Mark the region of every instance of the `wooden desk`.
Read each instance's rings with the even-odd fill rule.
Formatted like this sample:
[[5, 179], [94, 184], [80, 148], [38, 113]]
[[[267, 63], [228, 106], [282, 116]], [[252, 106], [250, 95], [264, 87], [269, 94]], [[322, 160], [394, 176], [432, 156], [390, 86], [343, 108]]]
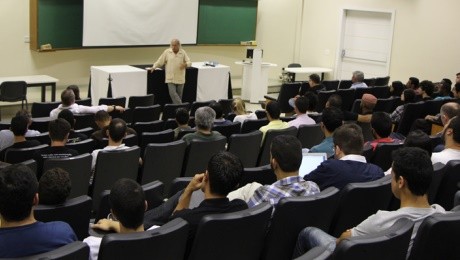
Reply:
[[298, 73], [301, 74], [306, 74], [321, 73], [321, 82], [324, 78], [324, 73], [332, 72], [332, 69], [328, 68], [314, 67], [295, 67], [293, 68], [287, 68], [283, 69], [287, 72], [288, 72], [296, 74]]
[[56, 84], [59, 80], [55, 78], [51, 77], [47, 75], [33, 75], [31, 76], [26, 76], [4, 77], [0, 77], [0, 84], [5, 81], [24, 81], [26, 82], [28, 87], [41, 87], [41, 102], [45, 102], [46, 100], [46, 86], [51, 86], [52, 91], [51, 94], [51, 101], [55, 101], [56, 93]]

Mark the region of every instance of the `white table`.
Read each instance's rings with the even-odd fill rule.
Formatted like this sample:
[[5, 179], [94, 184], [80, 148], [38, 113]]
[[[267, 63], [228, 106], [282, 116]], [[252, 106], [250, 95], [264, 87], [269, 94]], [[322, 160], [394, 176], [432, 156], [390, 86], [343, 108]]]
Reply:
[[24, 76], [4, 77], [0, 77], [0, 84], [5, 81], [24, 81], [26, 82], [28, 87], [41, 87], [41, 101], [44, 102], [46, 101], [46, 86], [51, 86], [52, 91], [51, 94], [51, 101], [55, 101], [56, 91], [56, 84], [59, 80], [50, 76], [46, 75], [33, 75], [29, 76]]
[[262, 100], [264, 100], [264, 95], [267, 95], [268, 85], [268, 72], [269, 68], [275, 67], [278, 65], [272, 63], [262, 62], [259, 68], [253, 68], [254, 64], [249, 62], [235, 62], [235, 64], [243, 66], [243, 73], [242, 88], [241, 95], [243, 100], [249, 100], [250, 103], [257, 103]]
[[147, 95], [147, 72], [146, 70], [127, 65], [115, 65], [113, 66], [91, 66], [91, 96], [93, 105], [97, 105], [100, 98], [107, 97], [109, 86], [109, 81], [111, 82], [112, 96], [115, 97], [125, 96], [128, 102], [129, 96], [143, 96]]
[[328, 68], [314, 67], [296, 67], [292, 68], [287, 68], [283, 69], [287, 72], [288, 72], [296, 74], [306, 74], [321, 73], [321, 82], [324, 78], [324, 73], [327, 73], [332, 72], [332, 69]]
[[228, 96], [228, 87], [230, 67], [228, 66], [219, 64], [215, 66], [206, 66], [204, 62], [193, 62], [192, 67], [198, 68], [197, 85], [196, 101], [200, 101], [217, 100], [229, 97]]

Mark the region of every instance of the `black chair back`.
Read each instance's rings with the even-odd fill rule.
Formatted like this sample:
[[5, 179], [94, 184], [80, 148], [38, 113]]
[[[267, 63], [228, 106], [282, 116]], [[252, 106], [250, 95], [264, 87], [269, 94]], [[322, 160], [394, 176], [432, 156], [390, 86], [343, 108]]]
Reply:
[[177, 123], [174, 118], [170, 118], [165, 121], [164, 122], [164, 126], [163, 130], [170, 129], [174, 130], [174, 129], [178, 127]]
[[130, 96], [128, 102], [128, 108], [133, 109], [137, 107], [142, 107], [153, 106], [154, 104], [154, 95], [152, 94], [147, 94], [149, 95], [141, 96]]
[[393, 161], [392, 158], [392, 152], [404, 146], [403, 145], [402, 143], [391, 143], [385, 144], [381, 143], [383, 144], [378, 144], [375, 150], [376, 151], [371, 152], [369, 157], [366, 157], [367, 161], [368, 162], [372, 163], [378, 166], [384, 170], [388, 170], [390, 168]]
[[26, 140], [35, 140], [42, 144], [50, 145], [51, 142], [48, 131], [37, 135], [31, 136], [26, 137]]
[[352, 81], [350, 80], [341, 80], [339, 84], [338, 89], [349, 89], [351, 87], [352, 83]]
[[61, 103], [62, 102], [33, 102], [32, 105], [31, 110], [31, 114], [32, 118], [49, 117], [52, 110], [58, 107]]
[[191, 104], [190, 112], [190, 116], [194, 117], [195, 113], [198, 108], [208, 106], [212, 103], [216, 101], [214, 100], [211, 100], [207, 101], [196, 101]]
[[239, 187], [242, 187], [250, 183], [255, 182], [259, 183], [263, 185], [270, 185], [277, 181], [276, 175], [275, 175], [273, 170], [270, 165], [265, 165], [263, 166], [247, 168], [244, 168], [242, 177], [239, 184]]
[[24, 107], [24, 100], [26, 104], [26, 110], [28, 110], [27, 95], [27, 83], [24, 81], [5, 81], [0, 84], [0, 101], [7, 102], [11, 102], [22, 101], [22, 110]]
[[88, 106], [92, 106], [92, 99], [90, 98], [84, 98], [86, 99], [76, 100], [75, 99], [75, 103], [79, 105]]
[[144, 191], [145, 196], [148, 206], [147, 210], [149, 210], [157, 207], [161, 205], [164, 201], [164, 184], [160, 181], [156, 180], [149, 183], [142, 185], [142, 188]]
[[142, 133], [147, 132], [159, 132], [163, 130], [164, 130], [164, 124], [165, 122], [161, 120], [154, 120], [156, 121], [146, 122], [137, 122], [132, 125], [132, 127], [136, 132], [138, 136], [142, 136]]
[[302, 144], [302, 148], [309, 148], [309, 149], [318, 144], [321, 143], [324, 138], [324, 134], [321, 130], [320, 124], [315, 124], [313, 125], [302, 125], [298, 128], [297, 137], [301, 143]]
[[157, 143], [166, 143], [173, 142], [174, 140], [174, 131], [170, 129], [169, 129], [158, 132], [146, 132], [142, 133], [140, 147], [141, 145], [141, 154], [143, 154], [145, 149], [148, 144]]
[[426, 107], [425, 103], [421, 102], [417, 103], [413, 103], [407, 104], [404, 106], [404, 110], [401, 116], [396, 132], [401, 134], [405, 136], [408, 134], [411, 128], [413, 123], [416, 119], [425, 117], [426, 115]]
[[231, 135], [240, 133], [241, 125], [241, 123], [239, 122], [232, 122], [231, 124], [225, 125], [216, 125], [211, 129], [214, 131], [216, 131], [220, 133], [225, 136], [225, 137], [230, 138]]
[[326, 89], [326, 91], [335, 90], [337, 90], [340, 82], [339, 80], [325, 80], [321, 82], [325, 87]]
[[74, 114], [75, 122], [74, 129], [76, 130], [83, 129], [89, 127], [93, 128], [94, 129], [98, 129], [98, 127], [95, 122], [94, 118], [94, 114]]
[[387, 86], [389, 85], [390, 77], [391, 76], [386, 76], [388, 77], [377, 77], [375, 80], [374, 85], [377, 86]]
[[112, 98], [106, 97], [108, 98], [100, 98], [98, 104], [99, 105], [104, 105], [111, 106], [115, 105], [116, 106], [120, 106], [125, 107], [126, 105], [126, 97], [120, 97]]
[[223, 111], [223, 116], [225, 117], [229, 114], [233, 112], [232, 103], [233, 103], [233, 99], [219, 99], [218, 102], [219, 103], [221, 104]]
[[376, 86], [371, 88], [372, 92], [370, 93], [372, 94], [378, 99], [384, 99], [389, 98], [390, 94], [390, 90], [388, 86], [384, 85], [385, 86]]
[[75, 241], [51, 251], [31, 256], [20, 258], [17, 259], [28, 260], [44, 259], [51, 260], [64, 260], [85, 259], [89, 259], [89, 246], [85, 243], [81, 241]]
[[346, 111], [350, 111], [354, 101], [355, 89], [340, 89], [335, 93], [342, 97], [342, 109]]
[[[186, 102], [185, 103], [179, 104], [165, 104], [163, 108], [162, 120], [166, 121], [167, 119], [171, 118], [175, 118], [177, 108], [184, 108], [188, 110], [190, 110], [190, 103]], [[192, 116], [194, 115], [192, 114], [191, 114]]]
[[316, 109], [317, 112], [322, 112], [325, 107], [326, 103], [330, 96], [333, 96], [331, 95], [336, 94], [336, 90], [330, 90], [326, 91], [322, 91], [318, 92], [318, 103]]
[[443, 177], [439, 185], [434, 202], [435, 203], [440, 205], [447, 210], [451, 210], [453, 207], [454, 198], [455, 194], [460, 188], [459, 183], [460, 185], [460, 160], [452, 160], [447, 163], [443, 169]]
[[297, 136], [297, 128], [295, 127], [287, 127], [289, 128], [281, 129], [276, 129], [268, 130], [265, 135], [261, 148], [258, 161], [258, 166], [269, 164], [270, 160], [270, 149], [272, 140], [277, 136], [282, 135], [288, 135]]
[[32, 170], [34, 174], [37, 174], [37, 162], [35, 160], [31, 159], [20, 163], [20, 164], [27, 166]]
[[132, 116], [132, 123], [141, 122], [149, 122], [159, 120], [161, 112], [161, 106], [157, 104], [158, 105], [154, 105], [145, 107], [137, 107], [133, 109]]
[[226, 139], [223, 135], [211, 141], [206, 141], [192, 140], [188, 146], [186, 150], [181, 176], [186, 177], [190, 177], [195, 175], [195, 174], [204, 172], [206, 170], [209, 159], [214, 155], [220, 151], [225, 151]]
[[247, 133], [251, 133], [249, 132], [255, 131], [261, 129], [259, 128], [266, 125], [269, 123], [268, 119], [264, 118], [260, 119], [254, 120], [250, 120], [248, 119], [244, 121], [241, 128], [241, 132], [242, 134]]
[[400, 101], [400, 98], [394, 98], [389, 97], [391, 98], [383, 98], [385, 99], [380, 98], [378, 99], [375, 107], [374, 108], [374, 112], [381, 111], [388, 113], [392, 113], [395, 109]]
[[244, 167], [254, 167], [257, 165], [257, 161], [260, 149], [260, 145], [262, 140], [263, 135], [261, 131], [257, 130], [249, 133], [239, 134], [232, 134], [228, 140], [228, 145], [227, 147], [228, 151], [234, 154], [239, 157]]
[[89, 153], [90, 155], [92, 152], [96, 147], [96, 141], [93, 139], [87, 139], [79, 142], [73, 143], [68, 143], [67, 142], [66, 147], [76, 150], [79, 154]]
[[49, 117], [49, 112], [47, 117], [32, 118], [32, 122], [29, 128], [30, 129], [36, 130], [42, 133], [47, 132], [48, 132], [48, 130], [49, 122], [53, 120], [53, 119]]
[[38, 151], [47, 147], [49, 146], [45, 144], [43, 144], [38, 146], [27, 148], [10, 148], [6, 151], [5, 156], [5, 162], [12, 164], [20, 163], [28, 160], [33, 159], [34, 154]]
[[278, 101], [280, 108], [282, 113], [292, 112], [294, 108], [290, 106], [288, 102], [289, 100], [299, 94], [300, 86], [301, 88], [301, 84], [300, 82], [297, 82], [293, 83], [283, 83], [281, 87], [277, 101]]

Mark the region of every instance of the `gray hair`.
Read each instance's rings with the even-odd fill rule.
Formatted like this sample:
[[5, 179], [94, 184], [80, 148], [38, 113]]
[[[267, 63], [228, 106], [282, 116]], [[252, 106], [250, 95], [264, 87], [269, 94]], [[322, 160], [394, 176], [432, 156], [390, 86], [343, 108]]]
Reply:
[[358, 82], [362, 82], [364, 79], [364, 73], [361, 71], [355, 71], [354, 70], [353, 75], [357, 81]]
[[201, 107], [196, 110], [195, 115], [195, 124], [198, 129], [206, 130], [210, 130], [212, 128], [216, 114], [214, 110], [207, 106], [205, 107]]
[[179, 46], [180, 48], [181, 44], [180, 41], [177, 39], [172, 39], [170, 45], [174, 44], [172, 43], [177, 43]]

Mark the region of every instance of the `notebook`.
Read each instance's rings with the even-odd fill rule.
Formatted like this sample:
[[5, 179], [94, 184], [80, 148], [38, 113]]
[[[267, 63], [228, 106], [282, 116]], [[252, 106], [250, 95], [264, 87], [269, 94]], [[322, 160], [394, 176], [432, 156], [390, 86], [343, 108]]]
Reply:
[[308, 151], [302, 151], [302, 162], [299, 171], [299, 176], [303, 177], [308, 174], [312, 171], [316, 169], [323, 161], [327, 160], [327, 154], [325, 153], [308, 153]]

